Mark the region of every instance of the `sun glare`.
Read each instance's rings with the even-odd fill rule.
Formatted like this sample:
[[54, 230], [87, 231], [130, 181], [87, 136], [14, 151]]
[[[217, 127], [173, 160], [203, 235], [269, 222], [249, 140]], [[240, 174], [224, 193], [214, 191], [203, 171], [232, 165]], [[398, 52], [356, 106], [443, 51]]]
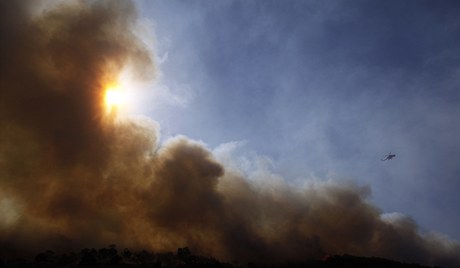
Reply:
[[132, 78], [135, 76], [129, 65], [122, 70], [122, 71], [115, 75], [108, 75], [102, 79], [101, 83], [100, 98], [99, 97], [101, 108], [105, 110], [105, 114], [108, 118], [115, 119], [119, 119], [130, 116], [137, 113], [138, 104], [142, 97], [140, 94], [141, 89], [145, 88], [144, 84]]
[[106, 88], [105, 95], [105, 102], [106, 108], [110, 111], [114, 109], [118, 109], [121, 108], [126, 101], [126, 95], [122, 87], [120, 86], [109, 86]]

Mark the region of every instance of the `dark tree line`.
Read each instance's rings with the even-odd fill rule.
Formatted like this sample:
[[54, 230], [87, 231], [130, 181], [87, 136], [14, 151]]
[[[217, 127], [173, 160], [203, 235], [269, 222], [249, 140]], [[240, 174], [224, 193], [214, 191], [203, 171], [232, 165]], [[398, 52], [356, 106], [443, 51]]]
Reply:
[[251, 262], [242, 264], [237, 262], [229, 263], [221, 262], [212, 257], [206, 257], [193, 255], [188, 247], [179, 248], [175, 254], [171, 252], [167, 253], [156, 253], [144, 250], [138, 251], [133, 251], [129, 249], [117, 250], [116, 245], [111, 245], [105, 248], [96, 249], [92, 248], [85, 248], [78, 252], [71, 252], [59, 254], [49, 250], [40, 253], [35, 256], [34, 260], [17, 259], [9, 260], [4, 260], [0, 259], [0, 268], [7, 267], [75, 267], [79, 266], [94, 267], [125, 267], [129, 266], [138, 267], [171, 268], [196, 268], [200, 267], [211, 268], [372, 268], [428, 268], [430, 267], [417, 264], [403, 263], [386, 259], [373, 257], [359, 257], [347, 255], [327, 257], [321, 260], [312, 260], [301, 262], [288, 262], [273, 264], [253, 263]]
[[47, 250], [36, 255], [33, 260], [28, 260], [20, 258], [4, 260], [0, 259], [0, 268], [7, 267], [74, 267], [79, 266], [102, 267], [126, 267], [126, 266], [167, 268], [172, 267], [205, 267], [230, 268], [231, 265], [221, 262], [212, 257], [194, 256], [187, 247], [179, 248], [175, 254], [171, 252], [163, 253], [155, 253], [147, 250], [135, 251], [126, 248], [122, 250], [118, 250], [114, 244], [107, 247], [98, 249], [92, 248], [85, 248], [78, 252], [71, 252], [58, 254], [51, 250]]

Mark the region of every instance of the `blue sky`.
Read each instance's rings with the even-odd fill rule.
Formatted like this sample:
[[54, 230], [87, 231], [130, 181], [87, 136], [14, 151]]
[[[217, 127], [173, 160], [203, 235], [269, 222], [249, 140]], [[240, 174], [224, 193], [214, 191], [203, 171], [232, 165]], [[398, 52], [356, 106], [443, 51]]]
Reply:
[[[310, 179], [351, 181], [370, 186], [372, 193], [370, 200], [385, 213], [401, 212], [415, 219], [423, 231], [438, 231], [460, 241], [460, 89], [460, 2], [452, 1], [224, 1], [137, 1], [143, 22], [153, 29], [153, 39], [160, 75], [142, 105], [143, 112], [161, 124], [163, 137], [181, 134], [205, 142], [211, 149], [230, 142], [243, 141], [235, 157], [267, 158], [268, 168], [294, 184], [301, 183]], [[392, 161], [383, 162], [379, 159], [391, 151], [397, 155]]]

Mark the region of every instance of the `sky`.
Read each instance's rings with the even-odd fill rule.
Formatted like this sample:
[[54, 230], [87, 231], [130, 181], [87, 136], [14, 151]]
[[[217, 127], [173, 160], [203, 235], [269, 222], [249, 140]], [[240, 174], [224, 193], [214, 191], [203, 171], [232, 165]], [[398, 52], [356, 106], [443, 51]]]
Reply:
[[[416, 220], [424, 232], [438, 231], [456, 240], [460, 239], [460, 114], [460, 37], [459, 3], [455, 1], [292, 1], [136, 1], [144, 24], [153, 29], [153, 42], [160, 73], [155, 90], [163, 91], [145, 101], [142, 110], [160, 123], [163, 137], [180, 134], [202, 141], [212, 148], [229, 143], [234, 145], [234, 156], [244, 162], [248, 173], [262, 165], [296, 186], [310, 179], [350, 181], [369, 186], [372, 193], [370, 199], [385, 213], [400, 212]], [[397, 155], [393, 160], [384, 162], [379, 160], [390, 152]]]
[[[224, 261], [276, 263], [317, 259], [336, 254], [383, 257], [399, 261], [458, 268], [460, 261], [459, 205], [460, 114], [458, 30], [459, 3], [442, 1], [140, 1], [68, 1], [28, 0], [0, 2], [0, 258], [32, 257], [48, 249], [63, 253], [115, 244], [120, 248], [169, 253], [188, 246], [195, 255], [212, 256]], [[392, 160], [381, 161], [390, 152], [397, 156]]]

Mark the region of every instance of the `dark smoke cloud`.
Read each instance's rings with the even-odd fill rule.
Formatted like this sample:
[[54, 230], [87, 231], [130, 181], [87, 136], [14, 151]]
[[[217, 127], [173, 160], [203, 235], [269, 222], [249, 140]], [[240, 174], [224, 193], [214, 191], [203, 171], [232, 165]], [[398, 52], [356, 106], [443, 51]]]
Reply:
[[155, 70], [149, 52], [133, 32], [136, 22], [135, 6], [127, 1], [78, 2], [39, 9], [41, 1], [0, 1], [0, 78], [1, 84], [0, 109], [0, 254], [6, 256], [31, 254], [50, 248], [65, 251], [111, 244], [138, 249], [171, 250], [187, 245], [199, 254], [210, 254], [223, 259], [278, 261], [322, 257], [328, 254], [349, 254], [385, 257], [405, 261], [455, 266], [460, 264], [460, 245], [438, 235], [420, 235], [417, 226], [411, 219], [398, 214], [382, 216], [379, 210], [367, 202], [369, 189], [353, 185], [328, 182], [313, 182], [301, 189], [295, 189], [282, 183], [269, 183], [262, 187], [247, 179], [236, 169], [219, 162], [205, 146], [179, 136], [159, 146], [156, 125], [147, 119], [130, 119], [119, 121], [107, 116], [101, 104], [104, 84], [114, 80], [125, 65], [133, 66], [138, 79], [151, 78]]

